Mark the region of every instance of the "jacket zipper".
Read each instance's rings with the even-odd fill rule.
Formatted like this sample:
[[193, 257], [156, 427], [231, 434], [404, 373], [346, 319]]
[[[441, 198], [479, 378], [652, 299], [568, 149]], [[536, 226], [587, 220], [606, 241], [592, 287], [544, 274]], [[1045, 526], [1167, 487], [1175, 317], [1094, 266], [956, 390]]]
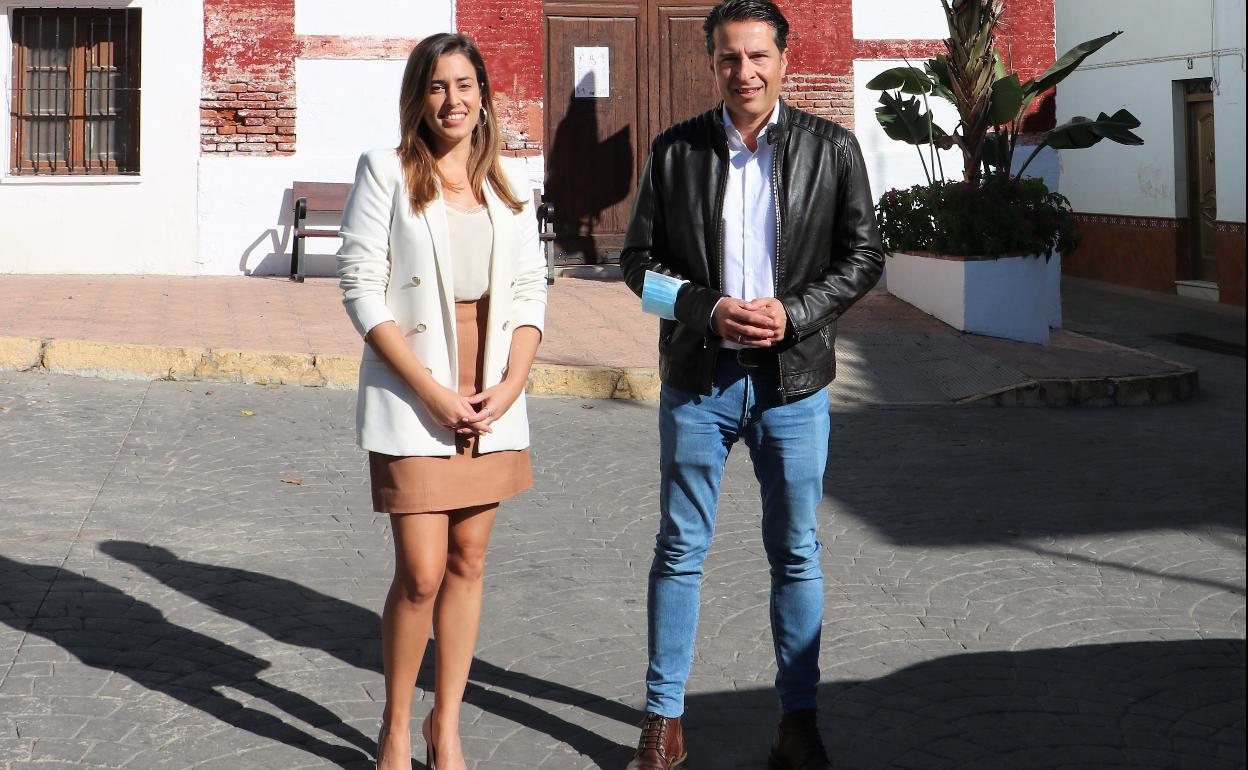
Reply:
[[[782, 282], [784, 265], [783, 254], [783, 203], [780, 196], [781, 182], [781, 171], [784, 151], [787, 146], [788, 131], [781, 132], [780, 143], [773, 147], [771, 182], [776, 224], [776, 262], [773, 274], [773, 297], [778, 300], [780, 286]], [[787, 395], [785, 387], [785, 368], [782, 354], [777, 354], [777, 360], [781, 403], [787, 403]], [[783, 124], [783, 116], [780, 123]]]
[[[728, 180], [727, 159], [726, 154], [721, 163], [721, 179], [715, 209], [717, 213], [717, 237], [716, 241], [718, 272], [721, 293], [723, 291], [724, 255], [724, 215], [723, 208], [726, 195], [726, 189]], [[707, 370], [708, 376], [705, 392], [710, 393], [713, 389], [715, 366], [713, 365]], [[703, 349], [708, 348], [710, 331], [704, 336]]]

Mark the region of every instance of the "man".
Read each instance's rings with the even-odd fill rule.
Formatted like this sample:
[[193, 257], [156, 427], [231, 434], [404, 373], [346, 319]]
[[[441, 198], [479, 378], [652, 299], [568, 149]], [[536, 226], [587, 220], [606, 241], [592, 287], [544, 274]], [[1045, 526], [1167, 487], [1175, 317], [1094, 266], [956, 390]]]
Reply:
[[863, 157], [853, 136], [840, 126], [780, 103], [788, 25], [780, 11], [768, 0], [729, 0], [713, 8], [704, 22], [711, 67], [724, 104], [667, 130], [656, 139], [639, 187], [621, 261], [628, 287], [642, 295], [648, 270], [683, 281], [670, 314], [660, 325], [660, 525], [648, 590], [649, 644], [646, 715], [637, 752], [626, 770], [669, 770], [686, 760], [681, 720], [697, 625], [703, 562], [711, 541], [721, 477], [730, 446], [741, 438], [749, 448], [762, 496], [762, 537], [770, 566], [772, 627], [782, 716], [768, 763], [772, 769], [817, 770], [831, 767], [815, 723], [819, 643], [824, 601], [816, 513], [822, 495], [829, 436], [828, 384], [834, 377], [835, 320], [879, 280], [883, 259]]

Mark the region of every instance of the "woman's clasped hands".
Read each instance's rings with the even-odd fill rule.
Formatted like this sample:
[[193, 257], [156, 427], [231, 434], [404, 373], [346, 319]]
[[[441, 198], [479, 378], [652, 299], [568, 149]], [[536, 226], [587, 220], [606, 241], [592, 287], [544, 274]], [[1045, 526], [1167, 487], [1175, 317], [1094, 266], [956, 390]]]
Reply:
[[462, 396], [457, 392], [441, 385], [425, 403], [436, 421], [462, 435], [481, 435], [493, 432], [490, 425], [504, 414], [519, 397], [521, 389], [507, 380], [470, 396]]

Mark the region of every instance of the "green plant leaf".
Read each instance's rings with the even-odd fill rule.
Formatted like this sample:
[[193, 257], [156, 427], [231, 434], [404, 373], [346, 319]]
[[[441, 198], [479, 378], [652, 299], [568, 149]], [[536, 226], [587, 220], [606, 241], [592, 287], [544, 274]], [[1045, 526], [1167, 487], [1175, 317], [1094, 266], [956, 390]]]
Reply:
[[1080, 44], [1071, 49], [1058, 59], [1041, 75], [1023, 84], [1024, 91], [1027, 95], [1032, 96], [1046, 91], [1059, 83], [1078, 67], [1085, 59], [1122, 33], [1122, 31], [1117, 31]]
[[924, 68], [929, 77], [933, 81], [932, 94], [952, 102], [956, 102], [950, 87], [950, 79], [948, 63], [945, 55], [942, 54], [925, 62]]
[[994, 49], [992, 53], [993, 55], [993, 64], [994, 80], [999, 80], [1006, 77], [1007, 75], [1005, 68], [1004, 62], [999, 52]]
[[922, 112], [919, 100], [915, 97], [903, 100], [886, 91], [881, 94], [880, 100], [881, 106], [875, 110], [877, 119], [885, 133], [892, 139], [915, 145], [925, 145], [931, 143], [942, 149], [947, 149], [952, 146], [952, 139], [941, 127], [934, 123], [930, 114]]
[[1124, 145], [1137, 146], [1144, 144], [1144, 140], [1130, 130], [1138, 127], [1142, 124], [1135, 116], [1125, 109], [1120, 109], [1113, 116], [1109, 116], [1102, 112], [1094, 123], [1094, 129], [1110, 140]]
[[1084, 116], [1076, 116], [1046, 133], [1044, 143], [1056, 149], [1084, 149], [1092, 146], [1107, 138], [1115, 142], [1126, 145], [1142, 145], [1144, 140], [1130, 130], [1137, 127], [1141, 124], [1131, 113], [1124, 109], [1111, 116], [1101, 112], [1095, 121]]
[[1018, 116], [1023, 100], [1023, 89], [1017, 72], [1006, 77], [1000, 78], [993, 83], [989, 111], [990, 122], [994, 125], [1000, 125], [1011, 122]]
[[935, 82], [923, 71], [913, 66], [900, 66], [882, 72], [867, 83], [866, 87], [871, 90], [900, 90], [904, 93], [917, 95], [931, 92]]

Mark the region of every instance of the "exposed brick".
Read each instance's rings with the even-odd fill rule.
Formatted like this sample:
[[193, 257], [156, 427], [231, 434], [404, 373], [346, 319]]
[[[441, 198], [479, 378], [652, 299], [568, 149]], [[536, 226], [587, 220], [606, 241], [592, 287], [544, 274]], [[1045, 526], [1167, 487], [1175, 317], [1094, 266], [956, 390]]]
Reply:
[[285, 152], [294, 152], [297, 146], [293, 143], [288, 143], [282, 142], [277, 144], [277, 150]]
[[835, 121], [848, 128], [853, 128], [853, 80], [850, 74], [837, 75], [833, 74], [825, 75], [809, 73], [797, 73], [786, 76], [781, 96], [792, 106]]

